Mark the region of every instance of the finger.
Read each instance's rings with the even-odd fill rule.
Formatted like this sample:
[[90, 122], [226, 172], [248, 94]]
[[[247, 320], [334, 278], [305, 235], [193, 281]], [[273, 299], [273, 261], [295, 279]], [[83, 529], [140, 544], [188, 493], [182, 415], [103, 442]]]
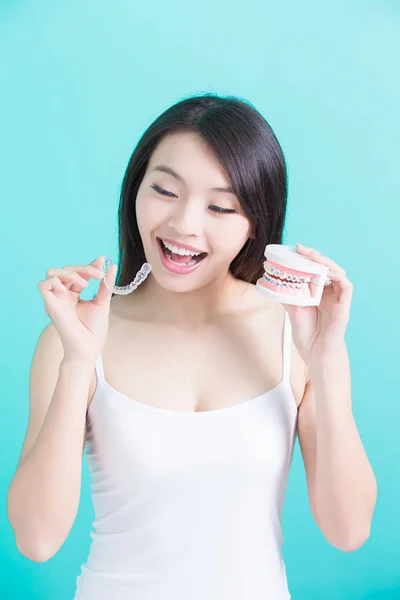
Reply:
[[301, 253], [309, 257], [316, 262], [329, 266], [332, 270], [341, 271], [345, 273], [344, 269], [331, 259], [320, 252], [314, 248], [308, 247], [298, 244], [299, 249]]
[[56, 276], [65, 284], [67, 289], [71, 288], [72, 285], [81, 291], [83, 288], [88, 286], [88, 280], [75, 271], [64, 269], [66, 268], [61, 269], [55, 268], [49, 268], [46, 274], [47, 278], [50, 278]]
[[53, 294], [59, 297], [63, 296], [67, 290], [59, 278], [55, 276], [56, 277], [51, 277], [39, 282], [38, 287], [41, 292], [46, 293], [53, 292]]
[[118, 266], [117, 264], [112, 264], [106, 275], [108, 285], [110, 289], [105, 285], [105, 280], [101, 281], [98, 291], [96, 295], [93, 300], [93, 303], [97, 305], [102, 306], [109, 304], [112, 296], [112, 288], [115, 284], [116, 275]]
[[98, 269], [102, 272], [102, 267], [104, 263], [105, 259], [105, 256], [101, 255], [89, 263], [89, 266], [92, 266]]
[[63, 269], [76, 272], [80, 275], [86, 279], [93, 278], [97, 279], [101, 279], [104, 277], [104, 273], [100, 268], [93, 265], [68, 265], [63, 267]]
[[351, 301], [354, 287], [352, 283], [346, 278], [338, 283], [340, 289], [339, 298], [339, 303], [344, 306], [350, 306]]
[[327, 274], [327, 277], [333, 281], [342, 281], [346, 279], [346, 274], [344, 274], [341, 272], [330, 270], [329, 270]]
[[340, 291], [340, 283], [347, 278], [341, 274], [335, 271], [328, 271], [327, 278], [329, 278], [331, 281], [330, 285], [318, 284], [312, 281], [310, 283], [310, 288], [311, 296], [313, 297], [317, 296], [319, 288], [323, 287], [323, 293], [329, 293], [329, 290], [332, 290], [337, 293]]
[[307, 256], [312, 260], [321, 264], [328, 266], [332, 271], [341, 272], [345, 277], [346, 271], [335, 262], [315, 249], [306, 247], [301, 244], [297, 244], [300, 251], [299, 253], [303, 254]]
[[97, 267], [102, 266], [103, 263], [105, 258], [104, 255], [100, 255], [100, 256], [96, 258], [89, 264], [94, 265]]

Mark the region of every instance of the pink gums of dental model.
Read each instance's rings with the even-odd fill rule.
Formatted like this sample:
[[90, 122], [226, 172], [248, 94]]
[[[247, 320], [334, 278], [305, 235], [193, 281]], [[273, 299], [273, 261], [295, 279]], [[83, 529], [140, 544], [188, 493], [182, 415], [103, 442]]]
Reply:
[[266, 246], [264, 254], [267, 259], [264, 263], [265, 274], [256, 281], [257, 290], [274, 299], [283, 303], [304, 306], [319, 306], [324, 287], [332, 282], [327, 277], [329, 269], [326, 265], [316, 262], [298, 253], [294, 247], [277, 244], [270, 244]]
[[[146, 278], [150, 272], [152, 268], [149, 263], [144, 263], [141, 268], [136, 275], [134, 279], [129, 285], [123, 286], [110, 286], [107, 281], [106, 276], [104, 278], [104, 282], [107, 288], [115, 294], [121, 295], [125, 295], [130, 293], [136, 289]], [[106, 273], [112, 265], [112, 261], [110, 257], [105, 257], [104, 264], [100, 269]]]

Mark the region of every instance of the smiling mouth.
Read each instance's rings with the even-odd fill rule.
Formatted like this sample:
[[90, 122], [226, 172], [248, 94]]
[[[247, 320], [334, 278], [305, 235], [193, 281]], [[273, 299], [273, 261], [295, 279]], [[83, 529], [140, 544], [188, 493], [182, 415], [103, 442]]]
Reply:
[[157, 242], [158, 242], [165, 257], [173, 263], [183, 266], [192, 266], [201, 262], [207, 255], [207, 253], [201, 253], [197, 256], [176, 254], [167, 248], [161, 239], [157, 237]]

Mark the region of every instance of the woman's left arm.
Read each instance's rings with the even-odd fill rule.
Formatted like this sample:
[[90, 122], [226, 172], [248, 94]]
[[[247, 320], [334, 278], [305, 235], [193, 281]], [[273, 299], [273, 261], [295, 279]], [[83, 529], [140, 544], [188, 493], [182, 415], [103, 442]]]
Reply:
[[305, 466], [310, 503], [313, 516], [325, 538], [337, 548], [347, 552], [356, 550], [368, 539], [377, 495], [376, 480], [358, 432], [351, 407], [351, 380], [349, 359], [344, 337], [349, 315], [353, 287], [347, 278], [344, 270], [331, 260], [313, 249], [298, 245], [298, 252], [330, 267], [328, 275], [333, 284], [324, 289], [319, 307], [301, 307], [284, 305], [290, 317], [294, 342], [308, 370], [308, 380], [298, 414], [298, 437]]

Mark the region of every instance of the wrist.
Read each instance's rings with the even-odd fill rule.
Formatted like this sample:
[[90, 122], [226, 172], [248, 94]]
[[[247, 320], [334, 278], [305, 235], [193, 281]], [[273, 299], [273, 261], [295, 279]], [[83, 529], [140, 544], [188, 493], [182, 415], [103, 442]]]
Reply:
[[60, 369], [65, 370], [72, 370], [82, 372], [92, 372], [95, 367], [96, 362], [96, 358], [92, 357], [65, 356], [64, 356], [62, 361], [60, 365]]
[[308, 370], [310, 374], [313, 372], [317, 373], [323, 371], [328, 373], [335, 370], [339, 367], [343, 365], [343, 363], [348, 361], [348, 353], [347, 348], [345, 343], [338, 345], [334, 350], [327, 352], [320, 352], [317, 359], [315, 359], [308, 364]]

